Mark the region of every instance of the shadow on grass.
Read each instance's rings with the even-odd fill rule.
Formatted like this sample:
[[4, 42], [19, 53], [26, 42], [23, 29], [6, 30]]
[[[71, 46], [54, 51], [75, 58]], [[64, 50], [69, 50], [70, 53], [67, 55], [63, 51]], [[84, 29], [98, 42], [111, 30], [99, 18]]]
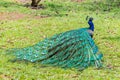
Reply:
[[120, 37], [104, 37], [101, 39], [113, 40], [120, 40]]
[[38, 14], [39, 16], [39, 14], [49, 16], [61, 16], [59, 17], [64, 16], [68, 16], [67, 12], [68, 14], [68, 6], [66, 6], [63, 2], [62, 4], [50, 2], [48, 2], [41, 4], [43, 6], [40, 6], [40, 9], [38, 8], [31, 7], [30, 4], [21, 4], [14, 2], [10, 2], [2, 0], [0, 0], [0, 8], [3, 8], [2, 12], [3, 11], [18, 11], [18, 10], [22, 12], [25, 12], [25, 9], [23, 8], [28, 8], [32, 10], [37, 10]]
[[104, 1], [100, 0], [102, 1], [97, 0], [99, 1], [95, 0], [97, 1], [94, 0], [92, 1], [89, 2], [89, 1], [81, 4], [82, 7], [83, 5], [83, 8], [88, 10], [91, 11], [96, 11], [97, 13], [100, 12], [109, 12], [114, 11], [115, 12], [116, 10], [117, 13], [120, 12], [119, 7], [120, 9], [120, 6], [118, 2], [111, 3], [110, 1], [102, 0]]
[[23, 6], [17, 3], [4, 1], [5, 0], [0, 0], [0, 7], [9, 8], [10, 7], [12, 7]]

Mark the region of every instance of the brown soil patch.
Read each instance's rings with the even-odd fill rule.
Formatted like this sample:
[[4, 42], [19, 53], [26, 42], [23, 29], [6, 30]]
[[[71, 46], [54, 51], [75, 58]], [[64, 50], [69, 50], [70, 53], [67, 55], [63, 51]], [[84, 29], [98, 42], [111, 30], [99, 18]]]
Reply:
[[9, 79], [10, 80], [13, 78], [7, 75], [0, 75], [0, 80], [1, 78], [7, 80]]
[[[31, 2], [31, 0], [15, 0], [16, 2], [27, 3]], [[72, 0], [70, 1], [81, 2], [85, 0], [83, 0]]]
[[11, 12], [7, 13], [5, 12], [1, 12], [0, 15], [0, 20], [16, 20], [24, 18], [26, 15], [21, 13], [15, 12]]
[[83, 2], [85, 0], [72, 0], [70, 1], [79, 2]]
[[0, 20], [19, 20], [24, 18], [28, 18], [37, 19], [46, 18], [50, 16], [37, 16], [26, 14], [15, 12], [10, 12], [8, 13], [4, 12], [0, 12]]
[[27, 3], [31, 2], [31, 0], [15, 0], [15, 2]]

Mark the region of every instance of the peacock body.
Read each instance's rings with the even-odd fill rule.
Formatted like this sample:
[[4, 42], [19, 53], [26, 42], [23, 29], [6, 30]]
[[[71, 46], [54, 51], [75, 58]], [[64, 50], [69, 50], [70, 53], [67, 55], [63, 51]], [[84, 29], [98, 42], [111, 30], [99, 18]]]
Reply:
[[102, 56], [102, 55], [99, 51], [97, 46], [95, 45], [94, 41], [89, 34], [87, 30], [89, 29], [85, 28], [82, 28], [80, 29], [72, 30], [62, 33], [55, 35], [52, 36], [52, 37], [44, 39], [44, 40], [32, 46], [19, 49], [15, 49], [13, 50], [15, 55], [18, 60], [26, 60], [32, 62], [40, 62], [42, 64], [46, 64], [50, 65], [63, 67], [66, 68], [72, 68], [83, 69], [89, 66], [94, 66], [98, 67], [102, 66], [101, 60]]

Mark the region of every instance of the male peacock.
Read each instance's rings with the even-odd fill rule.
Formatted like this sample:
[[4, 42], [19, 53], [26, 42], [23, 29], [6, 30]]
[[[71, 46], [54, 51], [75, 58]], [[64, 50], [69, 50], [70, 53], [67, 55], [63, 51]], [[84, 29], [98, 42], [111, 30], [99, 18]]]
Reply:
[[[84, 28], [73, 30], [72, 30], [62, 33], [55, 35], [50, 38], [47, 38], [40, 42], [32, 46], [19, 49], [15, 49], [13, 50], [15, 55], [18, 60], [26, 60], [32, 62], [40, 62], [42, 64], [46, 64], [54, 66], [58, 66], [66, 68], [72, 68], [83, 69], [89, 66], [94, 66], [98, 67], [102, 66], [101, 60], [102, 56], [98, 50], [98, 48], [95, 44], [92, 38], [91, 37], [94, 30], [93, 31], [94, 25], [92, 21], [92, 18], [90, 18], [88, 22], [90, 26], [89, 28]], [[92, 34], [91, 31], [88, 30], [92, 30]]]

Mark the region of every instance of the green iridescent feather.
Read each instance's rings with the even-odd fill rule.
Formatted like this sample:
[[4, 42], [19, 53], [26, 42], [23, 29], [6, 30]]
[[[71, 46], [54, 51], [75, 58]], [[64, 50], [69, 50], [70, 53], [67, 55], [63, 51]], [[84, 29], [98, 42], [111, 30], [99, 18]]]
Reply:
[[102, 55], [99, 51], [97, 46], [95, 44], [93, 40], [89, 35], [86, 28], [82, 28], [82, 29], [73, 30], [62, 33], [55, 35], [50, 38], [47, 38], [40, 42], [32, 46], [19, 49], [14, 49], [12, 50], [14, 54], [18, 60], [26, 60], [32, 62], [40, 62], [42, 64], [46, 64], [50, 65], [63, 67], [66, 68], [72, 68], [83, 69], [89, 66], [94, 66], [98, 67], [102, 66], [101, 60], [102, 56]]

